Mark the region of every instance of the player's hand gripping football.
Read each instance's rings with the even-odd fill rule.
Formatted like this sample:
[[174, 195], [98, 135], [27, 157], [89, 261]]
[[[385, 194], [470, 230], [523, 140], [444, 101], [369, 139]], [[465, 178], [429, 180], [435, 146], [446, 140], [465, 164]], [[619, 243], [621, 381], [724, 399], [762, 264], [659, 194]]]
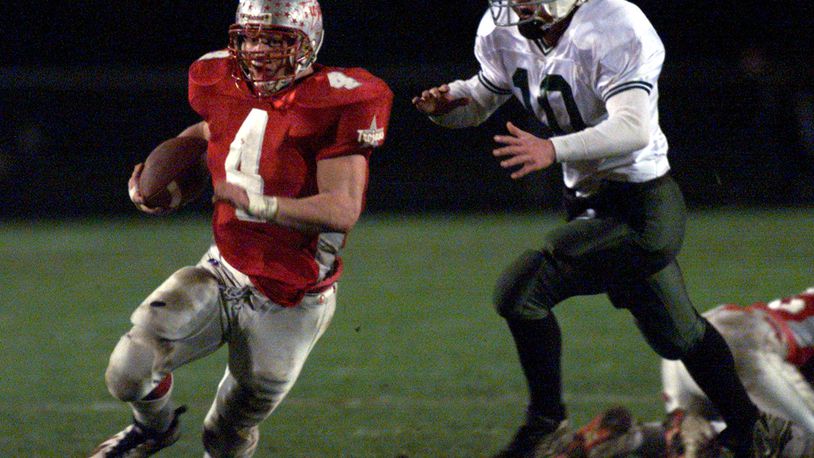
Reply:
[[139, 182], [142, 171], [144, 167], [144, 163], [139, 163], [134, 168], [128, 183], [128, 192], [131, 200], [140, 211], [153, 215], [161, 215], [171, 213], [173, 209], [159, 207], [153, 208], [147, 206], [144, 198], [139, 189]]
[[445, 84], [440, 86], [423, 91], [421, 95], [413, 98], [412, 103], [417, 109], [425, 114], [434, 116], [443, 115], [448, 113], [457, 107], [464, 106], [470, 103], [472, 99], [466, 98], [453, 98], [449, 93], [450, 87]]
[[507, 126], [510, 135], [495, 135], [494, 140], [507, 146], [500, 147], [493, 149], [493, 155], [499, 158], [505, 158], [499, 164], [504, 168], [522, 166], [517, 170], [511, 173], [511, 178], [518, 179], [536, 171], [547, 168], [556, 161], [555, 148], [550, 140], [541, 138], [524, 131], [508, 121]]
[[238, 209], [246, 211], [249, 206], [249, 199], [246, 190], [242, 187], [224, 180], [214, 184], [214, 189], [213, 202], [222, 201], [226, 202]]

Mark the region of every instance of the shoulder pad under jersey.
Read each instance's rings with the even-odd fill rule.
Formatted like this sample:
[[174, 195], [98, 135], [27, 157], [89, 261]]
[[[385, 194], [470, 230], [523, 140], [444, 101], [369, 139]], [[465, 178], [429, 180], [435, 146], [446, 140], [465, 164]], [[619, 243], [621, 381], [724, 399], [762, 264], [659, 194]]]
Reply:
[[619, 0], [609, 0], [600, 2], [588, 2], [581, 6], [568, 29], [574, 30], [570, 35], [579, 47], [598, 49], [601, 55], [609, 50], [641, 41], [644, 34], [652, 28], [647, 18], [637, 6], [627, 1]]
[[381, 98], [392, 98], [392, 92], [385, 82], [362, 68], [319, 67], [316, 72], [305, 79], [296, 89], [295, 103], [301, 106], [312, 108], [321, 108], [336, 107], [374, 100]]
[[231, 69], [230, 52], [224, 49], [206, 54], [197, 60], [190, 66], [189, 73], [190, 85], [209, 86], [214, 85], [226, 78], [231, 78]]
[[492, 12], [487, 10], [480, 22], [477, 31], [477, 35], [483, 37], [487, 36], [493, 32], [497, 27], [492, 16]]

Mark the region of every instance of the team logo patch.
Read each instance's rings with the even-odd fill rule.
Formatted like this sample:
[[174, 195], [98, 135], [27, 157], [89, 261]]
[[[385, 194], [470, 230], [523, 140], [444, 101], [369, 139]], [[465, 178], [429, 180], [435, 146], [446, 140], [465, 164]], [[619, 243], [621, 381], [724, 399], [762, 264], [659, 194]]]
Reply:
[[375, 115], [370, 126], [368, 129], [357, 130], [358, 134], [358, 142], [364, 146], [375, 147], [379, 146], [384, 139], [384, 129], [377, 126], [377, 120]]

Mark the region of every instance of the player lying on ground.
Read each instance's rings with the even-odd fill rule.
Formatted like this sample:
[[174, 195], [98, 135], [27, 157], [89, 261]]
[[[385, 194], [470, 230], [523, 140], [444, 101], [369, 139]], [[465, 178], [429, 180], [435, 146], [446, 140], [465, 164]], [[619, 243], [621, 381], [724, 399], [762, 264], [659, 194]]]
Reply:
[[[758, 302], [745, 307], [729, 304], [721, 305], [703, 314], [725, 339], [732, 350], [738, 374], [753, 401], [763, 410], [793, 421], [791, 439], [784, 449], [782, 457], [814, 457], [814, 358], [814, 342], [811, 338], [814, 333], [814, 286], [799, 294], [769, 302]], [[615, 453], [636, 452], [646, 456], [659, 451], [659, 444], [673, 456], [695, 457], [718, 456], [720, 449], [715, 439], [725, 426], [712, 405], [679, 361], [663, 360], [662, 365], [662, 377], [667, 416], [663, 423], [650, 423], [640, 426], [624, 420], [626, 415], [623, 409], [612, 409], [600, 415], [584, 429], [582, 436], [594, 438], [590, 445], [583, 440], [582, 449], [611, 450]], [[579, 440], [570, 445], [576, 451]]]
[[[341, 273], [341, 247], [364, 207], [369, 155], [383, 142], [393, 96], [385, 83], [362, 69], [326, 67], [314, 63], [323, 38], [321, 9], [316, 0], [287, 1], [243, 0], [238, 5], [236, 23], [229, 28], [229, 48], [207, 54], [190, 66], [189, 101], [204, 120], [181, 133], [208, 140], [207, 160], [215, 191], [213, 226], [215, 243], [197, 265], [179, 269], [140, 304], [131, 317], [133, 327], [120, 339], [111, 355], [105, 378], [109, 392], [132, 407], [134, 423], [98, 446], [92, 457], [141, 457], [151, 455], [179, 439], [178, 410], [171, 400], [174, 369], [229, 345], [228, 365], [203, 426], [203, 444], [206, 457], [251, 457], [258, 446], [259, 424], [273, 412], [293, 386], [310, 352], [331, 321], [336, 305], [337, 283]], [[134, 203], [145, 212], [160, 213], [160, 209], [148, 208], [138, 189], [130, 189]], [[131, 180], [131, 188], [140, 183], [138, 166]], [[279, 441], [292, 441], [292, 437], [275, 437]]]
[[[617, 406], [600, 413], [575, 433], [571, 442], [558, 451], [553, 457], [562, 458], [732, 458], [732, 454], [721, 447], [709, 418], [702, 415], [681, 410], [676, 410], [662, 421], [642, 423], [635, 420], [629, 410], [624, 407]], [[785, 443], [784, 448], [775, 454], [763, 455], [754, 455], [779, 458], [807, 458], [814, 457], [814, 436], [797, 425], [792, 424], [783, 438], [777, 438]]]

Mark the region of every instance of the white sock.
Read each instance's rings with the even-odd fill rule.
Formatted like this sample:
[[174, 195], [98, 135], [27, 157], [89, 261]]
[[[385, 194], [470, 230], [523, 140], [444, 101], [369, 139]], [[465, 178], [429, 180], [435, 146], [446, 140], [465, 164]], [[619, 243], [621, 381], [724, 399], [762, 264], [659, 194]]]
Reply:
[[173, 388], [172, 384], [166, 394], [160, 398], [147, 401], [136, 401], [130, 403], [134, 417], [138, 422], [153, 430], [163, 432], [168, 430], [173, 419], [174, 405], [170, 398]]

